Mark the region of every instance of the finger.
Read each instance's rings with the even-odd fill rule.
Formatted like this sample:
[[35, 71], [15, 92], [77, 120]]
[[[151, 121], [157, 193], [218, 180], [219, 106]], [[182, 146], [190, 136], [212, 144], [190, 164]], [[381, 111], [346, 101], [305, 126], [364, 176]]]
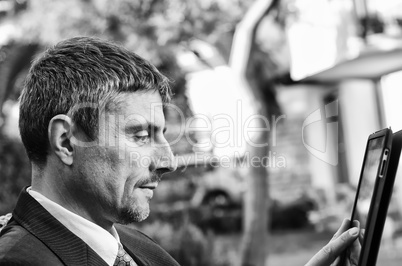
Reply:
[[353, 228], [354, 227], [356, 227], [360, 228], [360, 222], [358, 220], [354, 220], [352, 223]]
[[[360, 253], [362, 241], [362, 236], [364, 236], [364, 229], [360, 229], [359, 234], [358, 240], [355, 240], [350, 248], [348, 249], [347, 254], [348, 259], [344, 262], [346, 262], [346, 265], [344, 266], [357, 266], [358, 264]], [[354, 220], [353, 223], [353, 225], [359, 228], [360, 228], [360, 223], [358, 220]]]
[[332, 262], [330, 266], [338, 266], [339, 265], [339, 261], [342, 259], [339, 257], [338, 257], [333, 261], [335, 262]]
[[350, 228], [350, 220], [348, 219], [344, 219], [340, 227], [334, 235], [331, 240], [334, 239], [338, 238], [339, 236], [340, 235], [348, 229]]
[[354, 240], [356, 240], [359, 234], [359, 229], [355, 227], [348, 230], [335, 239], [332, 240], [313, 257], [305, 266], [319, 266], [330, 265], [348, 246], [352, 244]]
[[352, 266], [357, 266], [358, 264], [361, 248], [360, 242], [356, 239], [353, 243], [349, 250], [348, 249], [349, 264]]
[[363, 243], [365, 231], [365, 229], [360, 229], [359, 240], [359, 241], [362, 246]]
[[330, 266], [338, 266], [340, 259], [340, 257], [337, 257], [333, 263], [332, 262]]

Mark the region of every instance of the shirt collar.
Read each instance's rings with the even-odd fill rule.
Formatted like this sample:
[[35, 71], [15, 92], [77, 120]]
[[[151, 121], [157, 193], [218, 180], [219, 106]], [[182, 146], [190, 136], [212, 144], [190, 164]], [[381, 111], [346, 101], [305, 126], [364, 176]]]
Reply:
[[37, 191], [33, 191], [30, 187], [26, 191], [37, 201], [53, 216], [62, 224], [73, 233], [79, 237], [101, 257], [108, 265], [113, 266], [118, 252], [118, 245], [120, 241], [118, 234], [114, 226], [112, 227], [111, 232], [109, 232], [92, 222], [66, 209], [60, 205], [52, 201]]

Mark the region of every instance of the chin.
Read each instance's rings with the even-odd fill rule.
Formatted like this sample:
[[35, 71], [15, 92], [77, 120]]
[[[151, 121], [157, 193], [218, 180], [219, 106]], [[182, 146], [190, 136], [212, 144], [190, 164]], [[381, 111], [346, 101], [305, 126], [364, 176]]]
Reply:
[[119, 215], [118, 222], [122, 224], [129, 224], [137, 222], [140, 222], [144, 220], [149, 216], [150, 212], [149, 206], [147, 203], [147, 206], [139, 206], [134, 209], [132, 208], [124, 208], [124, 209], [120, 211]]

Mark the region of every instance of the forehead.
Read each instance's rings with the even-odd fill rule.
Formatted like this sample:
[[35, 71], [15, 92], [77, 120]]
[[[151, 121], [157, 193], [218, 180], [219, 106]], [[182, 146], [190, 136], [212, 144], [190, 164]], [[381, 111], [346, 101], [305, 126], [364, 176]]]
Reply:
[[123, 116], [126, 118], [124, 119], [130, 118], [134, 121], [144, 122], [145, 121], [148, 123], [164, 124], [164, 115], [163, 110], [162, 99], [158, 91], [149, 91], [143, 92], [139, 92], [123, 93], [118, 96], [113, 103], [111, 108], [105, 114]]

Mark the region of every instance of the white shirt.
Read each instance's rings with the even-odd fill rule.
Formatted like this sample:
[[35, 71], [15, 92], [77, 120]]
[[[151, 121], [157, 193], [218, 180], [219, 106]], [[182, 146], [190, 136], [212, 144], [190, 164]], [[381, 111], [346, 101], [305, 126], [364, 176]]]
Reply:
[[120, 241], [118, 234], [115, 228], [113, 226], [110, 233], [101, 227], [90, 221], [68, 210], [47, 198], [39, 192], [34, 191], [29, 187], [26, 191], [36, 200], [53, 216], [69, 230], [80, 238], [100, 256], [108, 265], [113, 266], [118, 253], [118, 245]]

